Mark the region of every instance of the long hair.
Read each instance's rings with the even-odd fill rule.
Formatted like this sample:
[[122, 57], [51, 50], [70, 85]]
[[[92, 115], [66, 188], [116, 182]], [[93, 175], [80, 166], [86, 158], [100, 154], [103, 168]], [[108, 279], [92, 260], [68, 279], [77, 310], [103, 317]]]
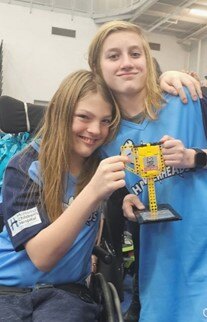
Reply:
[[[71, 74], [63, 81], [51, 100], [46, 112], [43, 124], [37, 136], [41, 141], [40, 145], [39, 158], [41, 173], [41, 177], [43, 184], [41, 195], [41, 199], [43, 203], [50, 220], [53, 221], [60, 216], [63, 211], [62, 203], [65, 185], [65, 175], [70, 169], [70, 163], [72, 147], [71, 137], [72, 133], [72, 124], [74, 112], [78, 102], [91, 93], [100, 93], [106, 102], [112, 106], [112, 123], [109, 130], [109, 134], [107, 138], [107, 142], [113, 138], [117, 130], [120, 119], [120, 112], [114, 100], [102, 79], [92, 72], [84, 70], [81, 70]], [[97, 151], [95, 151], [86, 161], [83, 169], [78, 179], [77, 193], [79, 193], [90, 180], [96, 170], [99, 161]]]
[[124, 21], [112, 21], [102, 25], [97, 32], [94, 38], [93, 38], [89, 47], [88, 56], [88, 62], [90, 67], [92, 71], [96, 72], [99, 76], [103, 78], [100, 61], [104, 42], [110, 34], [122, 31], [129, 32], [133, 32], [137, 34], [141, 39], [146, 59], [147, 69], [146, 91], [145, 106], [145, 114], [151, 119], [157, 119], [157, 112], [160, 107], [163, 101], [160, 88], [156, 80], [156, 73], [150, 48], [148, 43], [144, 36], [142, 31], [140, 27], [132, 23]]

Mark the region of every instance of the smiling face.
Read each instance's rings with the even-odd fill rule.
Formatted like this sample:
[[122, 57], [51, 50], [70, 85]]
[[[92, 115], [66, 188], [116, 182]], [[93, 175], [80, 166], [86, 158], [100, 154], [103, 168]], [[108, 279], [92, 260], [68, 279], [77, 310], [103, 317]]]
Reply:
[[90, 93], [78, 102], [74, 113], [72, 125], [72, 162], [80, 165], [84, 162], [84, 159], [88, 157], [101, 145], [105, 142], [107, 138], [109, 133], [109, 129], [112, 119], [112, 108], [109, 103], [104, 100], [100, 93]]
[[100, 65], [103, 77], [108, 86], [111, 88], [116, 98], [120, 101], [123, 96], [145, 94], [146, 88], [147, 72], [146, 59], [141, 39], [137, 33], [130, 31], [117, 31], [110, 34], [105, 40], [103, 44], [100, 61]]

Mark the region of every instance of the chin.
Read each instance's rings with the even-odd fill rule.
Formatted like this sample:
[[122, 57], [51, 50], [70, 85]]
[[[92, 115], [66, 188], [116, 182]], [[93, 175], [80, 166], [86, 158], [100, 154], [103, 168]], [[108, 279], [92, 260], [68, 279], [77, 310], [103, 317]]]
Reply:
[[86, 151], [79, 151], [79, 156], [83, 158], [87, 158], [91, 156], [96, 149], [92, 149], [94, 150]]
[[123, 95], [135, 95], [140, 91], [136, 88], [132, 87], [128, 87], [124, 89], [123, 89], [121, 93]]
[[128, 94], [137, 94], [142, 92], [144, 88], [145, 87], [142, 86], [138, 87], [128, 87], [125, 92]]

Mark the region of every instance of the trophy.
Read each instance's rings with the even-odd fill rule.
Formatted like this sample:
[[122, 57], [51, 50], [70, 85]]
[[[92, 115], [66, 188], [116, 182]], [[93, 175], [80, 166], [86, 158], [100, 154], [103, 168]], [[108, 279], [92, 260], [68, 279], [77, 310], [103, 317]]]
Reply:
[[147, 180], [149, 205], [146, 209], [142, 210], [134, 209], [135, 215], [139, 224], [143, 224], [160, 222], [169, 221], [181, 220], [181, 216], [168, 204], [161, 204], [157, 205], [155, 186], [155, 179], [165, 168], [165, 166], [160, 143], [149, 143], [136, 146], [131, 145], [121, 146], [121, 155], [127, 155], [131, 154], [133, 158], [134, 162], [134, 167], [127, 166], [126, 164], [125, 169]]

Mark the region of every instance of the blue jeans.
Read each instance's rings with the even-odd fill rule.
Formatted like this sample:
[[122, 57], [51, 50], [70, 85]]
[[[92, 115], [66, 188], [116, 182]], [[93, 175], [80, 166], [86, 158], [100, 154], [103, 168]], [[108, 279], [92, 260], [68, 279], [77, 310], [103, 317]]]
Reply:
[[14, 293], [0, 294], [0, 321], [5, 322], [23, 322], [21, 321], [30, 322], [67, 322], [97, 322], [100, 318], [101, 306], [97, 304], [88, 296], [81, 296], [62, 290], [54, 288], [45, 288], [41, 289], [35, 289], [31, 292], [25, 293]]

